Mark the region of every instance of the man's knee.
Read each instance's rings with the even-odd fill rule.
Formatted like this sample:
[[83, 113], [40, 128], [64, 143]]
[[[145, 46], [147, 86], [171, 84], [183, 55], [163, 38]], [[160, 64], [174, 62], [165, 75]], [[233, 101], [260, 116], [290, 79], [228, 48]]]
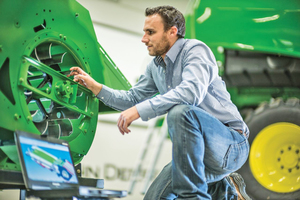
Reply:
[[174, 128], [178, 126], [178, 125], [187, 126], [191, 125], [195, 126], [200, 127], [203, 125], [208, 125], [208, 122], [211, 122], [211, 116], [207, 112], [200, 108], [190, 105], [179, 105], [175, 106], [169, 111], [167, 116], [168, 128]]
[[168, 124], [170, 124], [170, 122], [178, 121], [180, 119], [184, 116], [185, 116], [187, 111], [190, 110], [190, 106], [188, 105], [177, 105], [175, 106], [171, 109], [169, 111], [167, 117]]

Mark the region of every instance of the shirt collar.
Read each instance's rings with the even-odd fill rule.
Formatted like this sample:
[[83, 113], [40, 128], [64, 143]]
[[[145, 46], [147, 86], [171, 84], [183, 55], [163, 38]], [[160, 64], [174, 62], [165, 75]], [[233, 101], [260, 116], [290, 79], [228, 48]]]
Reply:
[[167, 53], [166, 56], [174, 63], [176, 59], [177, 56], [182, 48], [182, 47], [184, 43], [185, 39], [181, 38], [179, 38], [170, 49]]
[[[181, 38], [179, 38], [170, 49], [167, 53], [166, 56], [167, 57], [171, 60], [172, 63], [174, 63], [176, 59], [177, 56], [182, 48], [183, 45], [185, 41], [185, 39]], [[155, 62], [156, 66], [164, 66], [164, 67], [166, 66], [162, 57], [160, 56], [156, 56], [154, 59], [154, 64]]]
[[165, 65], [163, 58], [161, 56], [157, 56], [154, 58], [154, 62], [156, 66], [159, 66], [166, 67], [166, 63]]

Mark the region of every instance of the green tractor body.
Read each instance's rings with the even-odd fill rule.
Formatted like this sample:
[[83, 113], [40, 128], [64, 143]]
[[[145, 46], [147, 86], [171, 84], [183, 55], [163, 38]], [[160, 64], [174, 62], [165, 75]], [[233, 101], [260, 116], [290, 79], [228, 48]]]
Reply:
[[300, 195], [300, 107], [299, 103], [300, 91], [300, 2], [296, 0], [285, 1], [281, 0], [277, 1], [263, 0], [246, 1], [232, 0], [228, 1], [218, 0], [213, 1], [205, 0], [195, 0], [189, 2], [186, 14], [186, 37], [199, 39], [207, 44], [212, 50], [215, 56], [222, 76], [231, 95], [232, 101], [237, 105], [250, 129], [249, 141], [251, 145], [249, 159], [239, 171], [245, 179], [247, 191], [253, 199], [299, 199]]
[[73, 77], [66, 77], [70, 72], [70, 67], [79, 66], [99, 82], [113, 88], [126, 90], [131, 87], [129, 83], [106, 53], [97, 40], [89, 12], [75, 0], [0, 0], [0, 7], [0, 96], [0, 170], [21, 171], [16, 148], [14, 144], [14, 135], [15, 129], [62, 139], [69, 142], [74, 162], [78, 164], [87, 153], [93, 141], [97, 124], [98, 113], [111, 112], [111, 109], [101, 104], [91, 91], [73, 81]]

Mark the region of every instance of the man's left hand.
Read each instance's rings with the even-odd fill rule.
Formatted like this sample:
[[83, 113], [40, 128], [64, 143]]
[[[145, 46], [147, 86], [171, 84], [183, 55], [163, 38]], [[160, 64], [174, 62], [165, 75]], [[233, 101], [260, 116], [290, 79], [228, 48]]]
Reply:
[[132, 122], [140, 117], [140, 116], [135, 106], [132, 107], [126, 110], [121, 113], [119, 118], [118, 121], [117, 125], [122, 135], [124, 135], [124, 133], [125, 133], [129, 134], [127, 133], [131, 132], [128, 128]]

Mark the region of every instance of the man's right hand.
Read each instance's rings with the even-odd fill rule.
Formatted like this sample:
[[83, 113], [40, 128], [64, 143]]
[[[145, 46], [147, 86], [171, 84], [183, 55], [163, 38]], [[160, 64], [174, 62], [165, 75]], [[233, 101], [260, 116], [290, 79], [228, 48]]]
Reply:
[[90, 75], [85, 72], [79, 67], [71, 67], [70, 70], [71, 71], [69, 75], [67, 75], [67, 77], [74, 76], [74, 81], [77, 82], [82, 85], [89, 89], [96, 95], [100, 92], [102, 88], [102, 84], [99, 83], [94, 80]]

